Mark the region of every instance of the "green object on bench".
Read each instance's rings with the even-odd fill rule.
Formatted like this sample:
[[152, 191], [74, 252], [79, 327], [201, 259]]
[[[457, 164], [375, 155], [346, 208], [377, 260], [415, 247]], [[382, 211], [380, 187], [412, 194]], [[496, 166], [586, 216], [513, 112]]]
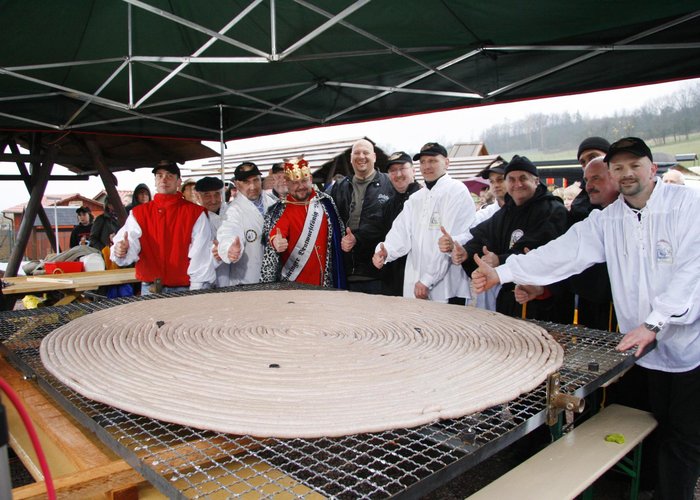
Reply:
[[625, 439], [624, 435], [617, 433], [612, 433], [614, 434], [609, 434], [604, 437], [605, 441], [610, 442], [614, 442], [619, 444], [623, 444], [625, 443]]
[[[532, 457], [471, 496], [470, 500], [499, 500], [507, 498], [542, 500], [560, 500], [575, 497], [583, 492], [608, 470], [617, 464], [632, 477], [631, 500], [637, 499], [639, 487], [639, 472], [641, 461], [641, 441], [658, 425], [652, 415], [646, 412], [618, 405], [610, 405]], [[606, 435], [619, 434], [625, 438], [623, 443], [605, 441]], [[635, 456], [630, 460], [625, 457], [630, 451]], [[584, 498], [590, 498], [591, 491], [587, 490]]]

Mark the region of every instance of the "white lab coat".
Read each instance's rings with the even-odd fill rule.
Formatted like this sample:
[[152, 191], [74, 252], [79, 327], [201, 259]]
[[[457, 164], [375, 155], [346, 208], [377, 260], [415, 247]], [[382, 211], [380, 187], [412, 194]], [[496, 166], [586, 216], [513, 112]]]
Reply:
[[[216, 270], [216, 281], [217, 287], [225, 287], [230, 285], [230, 264], [214, 258], [212, 253], [213, 264]], [[229, 205], [222, 201], [222, 204], [218, 214], [212, 212], [208, 212], [209, 217], [213, 232], [213, 238], [216, 237], [218, 230], [227, 216], [226, 215]]]
[[[224, 263], [230, 264], [229, 280], [231, 285], [259, 283], [260, 279], [263, 251], [263, 246], [261, 240], [264, 218], [255, 205], [240, 193], [229, 203], [225, 218], [217, 232], [217, 239], [219, 243], [219, 255]], [[228, 251], [236, 235], [242, 244], [242, 254], [240, 259], [232, 264], [228, 257]], [[263, 191], [262, 195], [264, 210], [265, 211], [278, 200]]]
[[414, 285], [419, 281], [430, 288], [429, 299], [434, 301], [445, 302], [452, 297], [464, 297], [470, 300], [470, 292], [468, 279], [462, 267], [451, 265], [451, 255], [439, 251], [438, 240], [442, 234], [440, 229], [442, 225], [449, 233], [461, 231], [470, 226], [475, 215], [475, 206], [467, 187], [462, 183], [445, 174], [431, 189], [422, 189], [411, 195], [404, 205], [403, 210], [394, 221], [383, 243], [388, 255], [386, 261], [390, 262], [407, 254], [404, 283], [404, 297], [414, 298]]
[[594, 211], [584, 220], [574, 225], [568, 232], [547, 244], [524, 255], [514, 255], [508, 258], [505, 264], [496, 268], [502, 283], [510, 282], [543, 285], [559, 281], [596, 263], [607, 262], [614, 303], [621, 332], [626, 333], [645, 322], [664, 325], [656, 337], [659, 345], [636, 363], [644, 367], [669, 372], [685, 372], [700, 366], [700, 260], [697, 255], [700, 248], [700, 225], [696, 222], [700, 209], [700, 193], [686, 187], [662, 183], [658, 177], [653, 192], [645, 207], [640, 211], [641, 217], [620, 198], [602, 211]]

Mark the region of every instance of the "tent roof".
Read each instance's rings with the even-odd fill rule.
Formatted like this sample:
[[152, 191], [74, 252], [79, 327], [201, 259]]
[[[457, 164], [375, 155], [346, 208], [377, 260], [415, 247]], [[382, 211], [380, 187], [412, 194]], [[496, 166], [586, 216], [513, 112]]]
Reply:
[[116, 1], [76, 0], [69, 2], [4, 2], [0, 41], [0, 128], [65, 130], [117, 134], [226, 140], [324, 125], [483, 104], [700, 76], [700, 11], [696, 3], [683, 0], [656, 2], [582, 0], [576, 3], [535, 0], [531, 2], [459, 0], [295, 0], [207, 0], [126, 0]]

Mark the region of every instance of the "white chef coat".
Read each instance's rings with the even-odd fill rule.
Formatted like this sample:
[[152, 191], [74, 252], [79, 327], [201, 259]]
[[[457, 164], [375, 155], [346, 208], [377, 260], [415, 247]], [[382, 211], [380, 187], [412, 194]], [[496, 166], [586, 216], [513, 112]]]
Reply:
[[547, 244], [524, 255], [514, 255], [508, 258], [505, 264], [496, 268], [502, 283], [510, 282], [543, 285], [559, 281], [596, 263], [607, 262], [615, 308], [621, 332], [625, 333], [645, 323], [664, 325], [657, 335], [657, 348], [636, 362], [646, 368], [670, 372], [685, 372], [700, 366], [700, 226], [697, 221], [700, 210], [700, 193], [686, 187], [663, 183], [657, 177], [655, 187], [645, 207], [639, 211], [634, 210], [625, 203], [622, 196], [602, 211], [594, 211], [584, 220], [574, 225], [568, 232]]
[[470, 298], [469, 282], [462, 267], [451, 265], [451, 255], [439, 251], [438, 240], [442, 234], [440, 229], [441, 225], [449, 232], [462, 231], [470, 226], [475, 215], [475, 206], [467, 187], [462, 183], [444, 174], [431, 189], [422, 189], [412, 194], [405, 203], [402, 211], [394, 221], [384, 243], [387, 254], [387, 263], [407, 254], [404, 283], [404, 297], [414, 298], [414, 286], [418, 280], [430, 289], [429, 300], [445, 302], [452, 297], [461, 297]]
[[[217, 232], [217, 239], [219, 243], [219, 255], [224, 263], [230, 264], [230, 285], [247, 284], [254, 284], [260, 282], [263, 248], [261, 239], [264, 221], [264, 217], [257, 208], [255, 204], [239, 193], [230, 203], [225, 218]], [[232, 264], [227, 255], [231, 244], [237, 235], [242, 245], [242, 254], [240, 259]], [[264, 212], [278, 200], [263, 191], [261, 195], [263, 200]]]

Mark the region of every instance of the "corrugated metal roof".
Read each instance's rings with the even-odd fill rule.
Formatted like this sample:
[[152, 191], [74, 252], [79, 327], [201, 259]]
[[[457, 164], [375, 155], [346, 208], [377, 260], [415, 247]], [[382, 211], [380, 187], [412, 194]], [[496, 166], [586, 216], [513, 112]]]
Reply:
[[[331, 161], [351, 147], [355, 142], [366, 137], [356, 137], [334, 141], [329, 141], [317, 143], [296, 145], [285, 147], [261, 149], [226, 155], [224, 157], [224, 168], [226, 177], [232, 176], [236, 166], [245, 161], [252, 161], [257, 165], [263, 175], [266, 175], [274, 164], [290, 158], [294, 158], [302, 154], [309, 163], [312, 171]], [[220, 159], [211, 159], [200, 166], [183, 167], [183, 178], [209, 176], [220, 176]]]
[[[77, 224], [76, 207], [72, 206], [67, 207], [63, 206], [58, 206], [54, 208], [52, 205], [51, 207], [45, 207], [45, 210], [50, 223], [54, 227], [56, 224], [55, 220], [58, 220], [58, 226], [73, 226]], [[33, 227], [42, 227], [43, 225], [39, 217], [37, 216], [34, 221]]]

